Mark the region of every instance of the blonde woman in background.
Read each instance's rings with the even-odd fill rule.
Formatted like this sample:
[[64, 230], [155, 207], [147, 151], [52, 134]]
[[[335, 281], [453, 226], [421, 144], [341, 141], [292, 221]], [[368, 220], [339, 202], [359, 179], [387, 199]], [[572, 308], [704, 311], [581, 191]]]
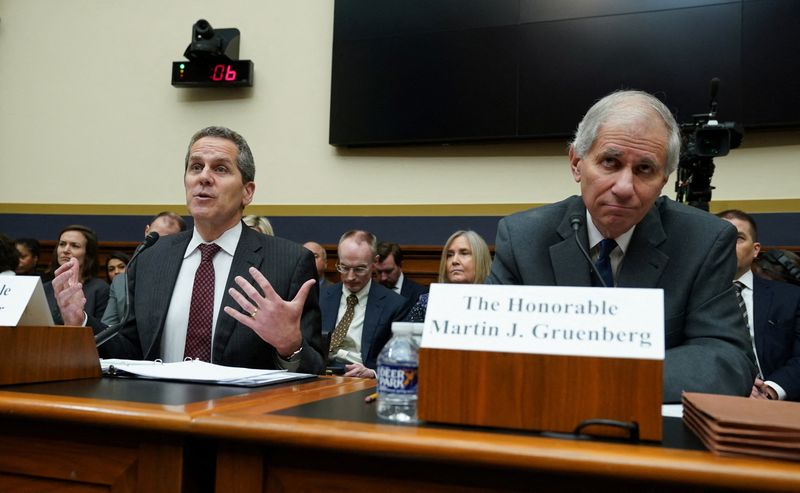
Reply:
[[[439, 269], [438, 283], [482, 284], [489, 275], [491, 267], [491, 255], [487, 244], [479, 234], [471, 230], [459, 230], [452, 234], [447, 241], [443, 249]], [[418, 302], [409, 313], [407, 320], [411, 322], [424, 322], [428, 299], [428, 293], [419, 296]]]
[[269, 236], [274, 236], [274, 232], [270, 221], [266, 218], [259, 216], [253, 215], [249, 215], [242, 218], [243, 222], [249, 227], [254, 230], [262, 233]]

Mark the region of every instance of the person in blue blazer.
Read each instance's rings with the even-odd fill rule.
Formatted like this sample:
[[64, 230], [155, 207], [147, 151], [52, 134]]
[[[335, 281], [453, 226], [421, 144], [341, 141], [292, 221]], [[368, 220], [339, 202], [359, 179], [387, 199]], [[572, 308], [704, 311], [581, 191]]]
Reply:
[[[374, 234], [360, 230], [352, 230], [343, 234], [338, 245], [338, 258], [337, 269], [341, 275], [341, 282], [324, 287], [320, 296], [320, 309], [322, 313], [322, 327], [323, 339], [328, 341], [329, 353], [329, 367], [335, 371], [342, 370], [346, 376], [374, 378], [378, 355], [390, 338], [392, 322], [403, 320], [409, 308], [405, 298], [376, 282], [372, 278], [377, 257], [377, 242]], [[337, 338], [337, 328], [341, 336]]]
[[752, 267], [761, 250], [755, 221], [750, 215], [740, 210], [732, 209], [719, 212], [718, 216], [734, 225], [737, 230], [737, 282], [747, 309], [748, 325], [751, 330], [759, 372], [751, 391], [751, 398], [800, 401], [800, 287], [783, 282], [764, 279], [753, 274]]

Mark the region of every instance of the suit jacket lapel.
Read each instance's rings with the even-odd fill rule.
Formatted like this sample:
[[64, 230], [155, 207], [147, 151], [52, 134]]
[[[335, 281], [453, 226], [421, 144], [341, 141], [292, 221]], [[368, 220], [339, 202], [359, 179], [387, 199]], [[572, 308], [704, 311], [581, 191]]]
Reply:
[[[556, 284], [560, 286], [591, 286], [591, 269], [576, 243], [570, 219], [574, 215], [580, 216], [583, 224], [586, 217], [586, 210], [580, 197], [575, 197], [557, 228], [557, 232], [563, 240], [550, 246], [550, 258]], [[582, 224], [577, 233], [581, 242], [587, 250], [588, 238], [586, 225]]]
[[335, 327], [341, 298], [343, 291], [343, 285], [340, 283], [329, 285], [321, 291], [320, 299], [320, 308], [322, 316], [322, 333], [327, 334], [333, 331]]
[[258, 233], [243, 225], [241, 236], [232, 260], [230, 271], [226, 283], [226, 287], [221, 304], [214, 335], [212, 360], [221, 358], [235, 327], [238, 322], [223, 311], [223, 307], [230, 306], [239, 310], [239, 305], [227, 291], [232, 287], [239, 290], [238, 286], [234, 281], [235, 276], [242, 276], [252, 281], [248, 273], [250, 266], [260, 269], [263, 259], [263, 246], [257, 237]]
[[187, 233], [171, 235], [160, 240], [168, 243], [167, 249], [159, 254], [148, 266], [148, 279], [156, 281], [154, 286], [148, 287], [145, 291], [141, 285], [137, 291], [137, 297], [144, 295], [144, 303], [135, 304], [148, 307], [147, 313], [136, 315], [139, 330], [142, 353], [146, 359], [153, 359], [157, 356], [153, 351], [160, 354], [160, 348], [154, 347], [161, 336], [177, 278], [182, 264], [185, 251], [192, 236], [191, 232]]
[[372, 342], [374, 338], [380, 315], [383, 308], [385, 297], [385, 293], [376, 292], [374, 281], [373, 285], [367, 298], [367, 303], [364, 322], [363, 324], [361, 342], [361, 349], [362, 361], [366, 362]]
[[[753, 321], [754, 319], [753, 335], [757, 352], [761, 353], [767, 341], [767, 335], [768, 316], [771, 311], [771, 306], [774, 294], [769, 284], [754, 275], [753, 288]], [[760, 362], [765, 360], [763, 354], [757, 354]]]
[[629, 244], [628, 249], [623, 258], [617, 282], [618, 287], [630, 287], [651, 288], [655, 287], [663, 274], [665, 268], [669, 261], [669, 256], [657, 248], [667, 239], [660, 220], [658, 212], [655, 205], [637, 226]]

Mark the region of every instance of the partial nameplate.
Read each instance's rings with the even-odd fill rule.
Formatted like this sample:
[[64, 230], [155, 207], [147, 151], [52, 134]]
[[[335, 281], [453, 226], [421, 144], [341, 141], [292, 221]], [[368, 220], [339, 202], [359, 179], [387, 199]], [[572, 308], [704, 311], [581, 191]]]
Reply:
[[664, 324], [663, 289], [560, 287], [453, 284], [431, 284], [421, 347], [427, 348], [500, 352], [664, 360]]
[[20, 325], [43, 326], [50, 326], [54, 325], [52, 316], [42, 286], [41, 279], [37, 276], [0, 276], [0, 326], [16, 326]]

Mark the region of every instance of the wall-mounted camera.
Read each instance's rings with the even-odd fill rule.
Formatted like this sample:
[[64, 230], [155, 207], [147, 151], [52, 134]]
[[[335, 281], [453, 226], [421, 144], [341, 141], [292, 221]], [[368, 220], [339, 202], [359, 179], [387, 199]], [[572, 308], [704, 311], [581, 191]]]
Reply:
[[252, 86], [254, 73], [253, 68], [253, 62], [249, 60], [239, 60], [240, 31], [236, 28], [228, 28], [214, 29], [206, 19], [200, 19], [192, 26], [192, 40], [183, 55], [190, 61], [186, 62], [172, 62], [172, 85], [176, 87], [231, 87]]
[[715, 168], [712, 158], [726, 155], [741, 144], [743, 133], [740, 126], [734, 122], [720, 122], [716, 121], [717, 109], [716, 97], [721, 82], [717, 77], [711, 80], [711, 99], [709, 113], [692, 115], [693, 122], [680, 125], [682, 142], [680, 158], [677, 171], [676, 190], [677, 194], [676, 201], [686, 202], [691, 206], [708, 211], [713, 189], [711, 181]]

